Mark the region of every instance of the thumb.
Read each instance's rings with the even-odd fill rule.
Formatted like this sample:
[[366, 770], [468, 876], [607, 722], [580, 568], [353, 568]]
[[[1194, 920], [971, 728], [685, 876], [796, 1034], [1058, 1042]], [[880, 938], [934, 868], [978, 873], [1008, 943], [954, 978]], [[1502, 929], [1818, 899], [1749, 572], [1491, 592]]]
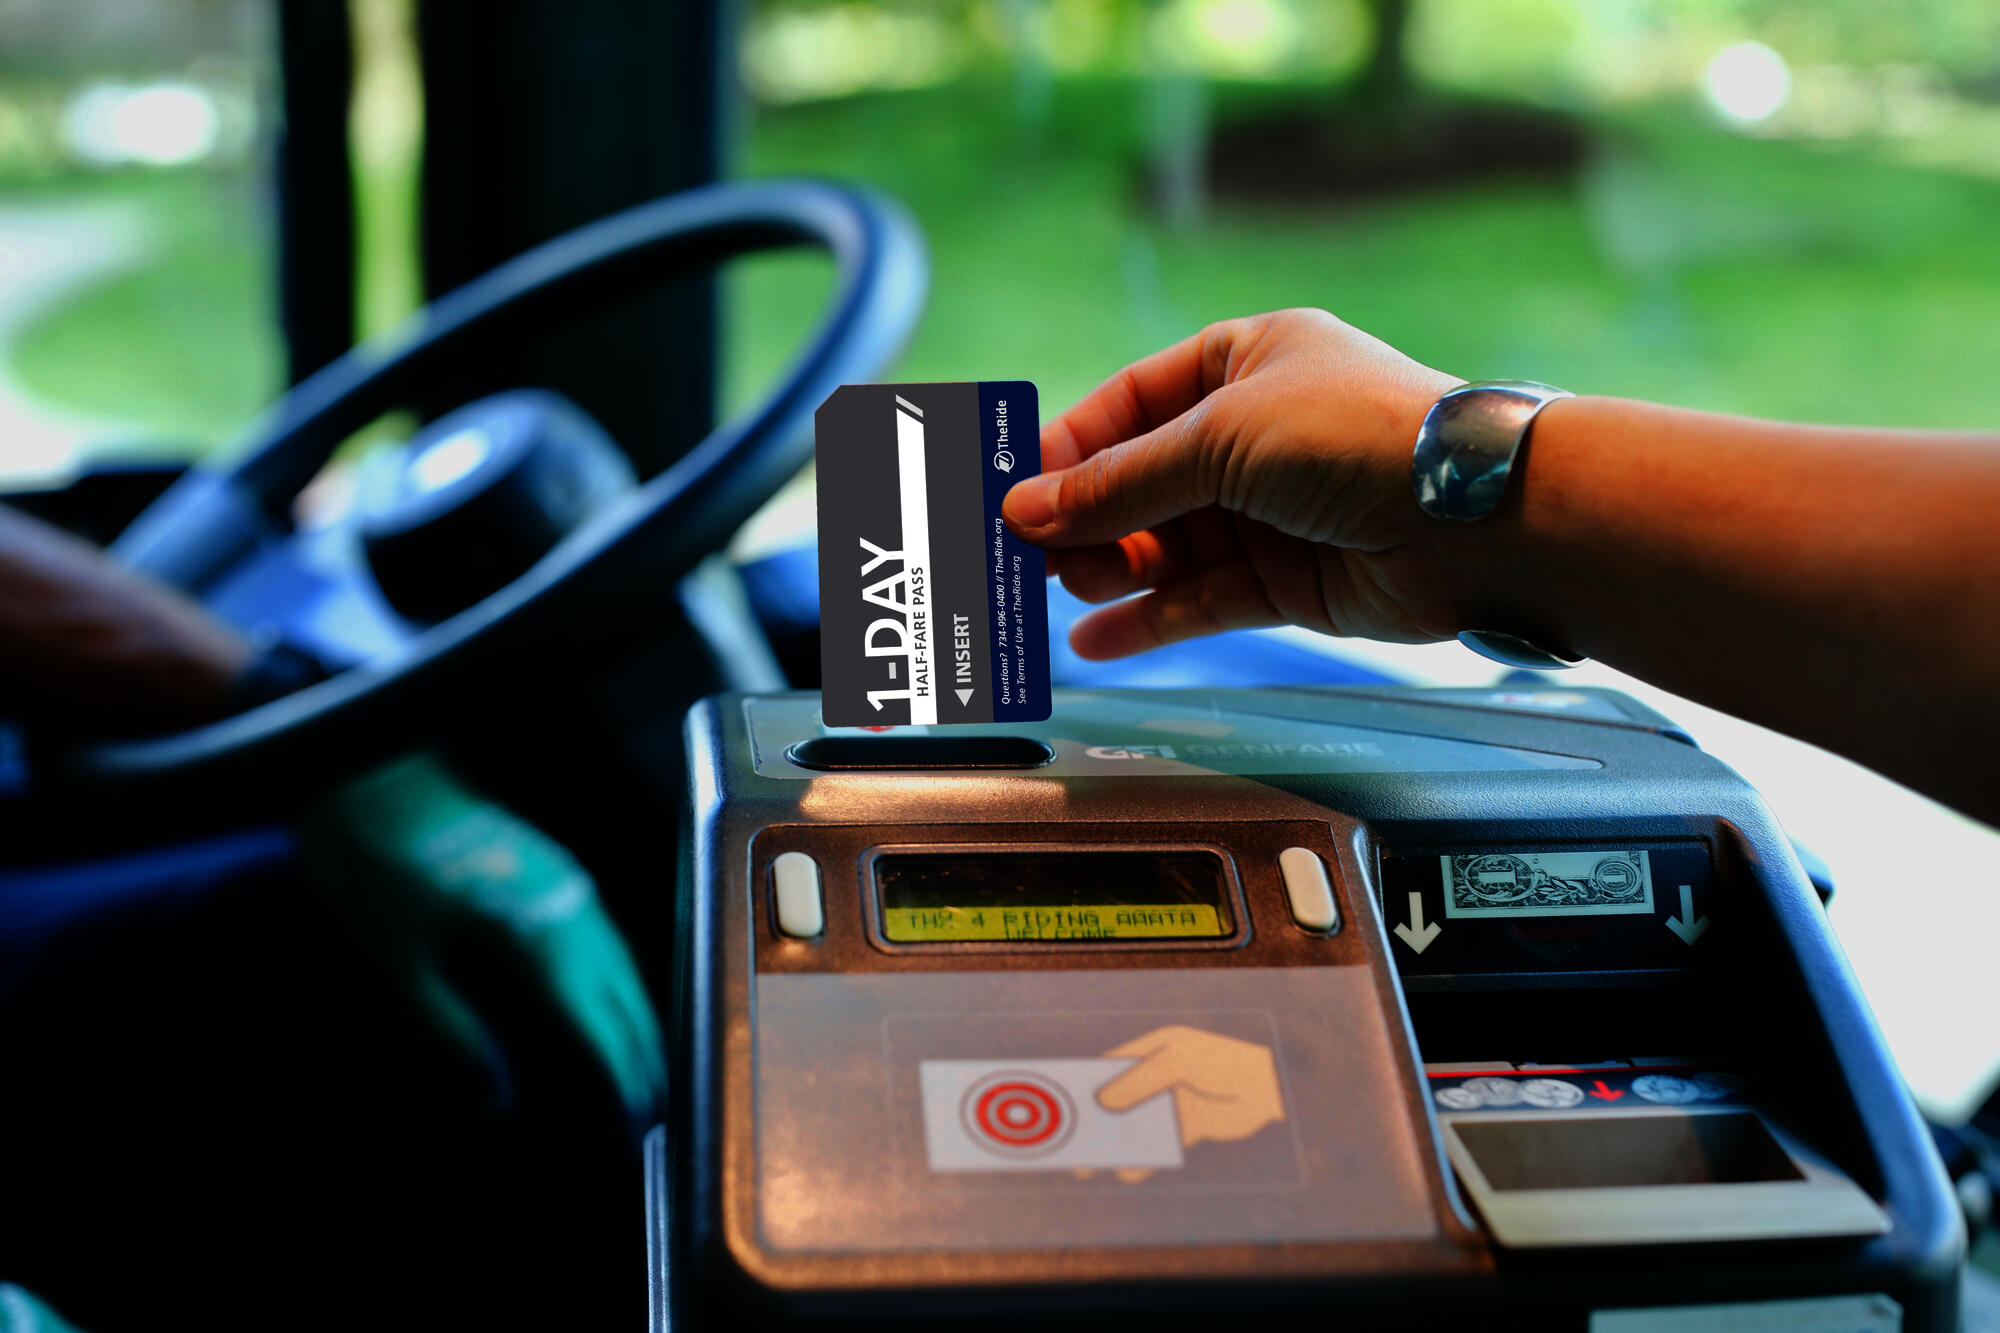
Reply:
[[1218, 502], [1222, 469], [1218, 464], [1217, 433], [1206, 401], [1157, 429], [1102, 450], [1072, 466], [1025, 480], [1010, 490], [1003, 504], [1003, 516], [1022, 537], [1039, 545], [1066, 547], [1103, 544]]

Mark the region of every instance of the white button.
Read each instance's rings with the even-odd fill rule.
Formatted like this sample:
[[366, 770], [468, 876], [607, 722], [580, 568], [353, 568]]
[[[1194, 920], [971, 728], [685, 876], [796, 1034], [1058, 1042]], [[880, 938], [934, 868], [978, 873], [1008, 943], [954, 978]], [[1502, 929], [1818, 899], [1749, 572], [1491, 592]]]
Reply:
[[1326, 932], [1336, 928], [1339, 920], [1330, 882], [1322, 859], [1311, 850], [1295, 846], [1280, 852], [1279, 861], [1292, 915], [1300, 926], [1311, 931]]
[[772, 863], [778, 929], [786, 935], [798, 938], [818, 937], [825, 928], [819, 868], [812, 856], [796, 851], [780, 854]]

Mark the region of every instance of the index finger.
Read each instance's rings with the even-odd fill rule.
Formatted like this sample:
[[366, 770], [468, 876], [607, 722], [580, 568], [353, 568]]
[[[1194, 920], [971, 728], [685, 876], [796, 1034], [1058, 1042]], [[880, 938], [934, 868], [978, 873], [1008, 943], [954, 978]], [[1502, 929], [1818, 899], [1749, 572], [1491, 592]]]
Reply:
[[1179, 417], [1224, 382], [1236, 325], [1233, 321], [1212, 326], [1120, 370], [1045, 427], [1041, 434], [1042, 466], [1044, 473], [1068, 468], [1107, 447], [1145, 433]]
[[1097, 1089], [1096, 1099], [1106, 1110], [1115, 1113], [1126, 1111], [1185, 1082], [1180, 1061], [1170, 1052], [1162, 1052], [1140, 1062]]

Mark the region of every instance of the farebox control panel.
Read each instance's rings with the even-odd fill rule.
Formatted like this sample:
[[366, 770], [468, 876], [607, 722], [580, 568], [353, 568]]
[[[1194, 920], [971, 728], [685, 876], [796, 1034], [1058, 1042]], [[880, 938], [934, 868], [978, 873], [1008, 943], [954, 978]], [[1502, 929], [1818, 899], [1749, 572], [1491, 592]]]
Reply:
[[873, 733], [822, 727], [814, 694], [711, 698], [687, 723], [694, 807], [679, 929], [687, 1031], [672, 1122], [648, 1142], [655, 1326], [907, 1318], [1100, 1327], [1108, 1312], [1179, 1328], [1247, 1308], [1368, 1328], [1737, 1329], [1950, 1329], [1963, 1240], [1955, 1202], [1789, 845], [1754, 792], [1661, 717], [1610, 691], [1061, 691], [1046, 723]]

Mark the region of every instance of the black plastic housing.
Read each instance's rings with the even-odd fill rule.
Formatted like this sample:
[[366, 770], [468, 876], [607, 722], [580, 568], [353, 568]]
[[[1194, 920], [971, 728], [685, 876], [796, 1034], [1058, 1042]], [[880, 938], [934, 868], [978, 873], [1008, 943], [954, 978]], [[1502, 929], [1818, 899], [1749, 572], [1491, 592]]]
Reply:
[[[777, 776], [753, 743], [743, 695], [701, 702], [686, 722], [692, 804], [678, 920], [683, 1021], [672, 1119], [647, 1150], [654, 1328], [950, 1318], [984, 1327], [1101, 1328], [1107, 1316], [1178, 1329], [1251, 1316], [1362, 1328], [1587, 1328], [1592, 1311], [1881, 1292], [1900, 1304], [1905, 1330], [1953, 1330], [1964, 1241], [1959, 1211], [1930, 1142], [1791, 845], [1757, 793], [1668, 722], [1619, 695], [1591, 690], [1596, 717], [1507, 707], [1471, 692], [1376, 689], [1058, 693], [1052, 720], [1010, 730], [1064, 756], [1047, 772], [883, 770]], [[894, 951], [856, 929], [792, 952], [771, 928], [764, 874], [784, 848], [822, 848], [830, 895], [855, 886], [859, 853], [893, 831], [901, 843], [1145, 843], [1178, 826], [1196, 843], [1222, 828], [1240, 849], [1312, 844], [1333, 871], [1344, 924], [1331, 945], [1347, 963], [1368, 966], [1393, 1033], [1440, 1226], [1435, 1242], [823, 1256], [770, 1254], [741, 1222], [754, 1181], [750, 1014], [757, 974], [775, 968], [864, 972], [1160, 966], [1158, 952]], [[1618, 1055], [1689, 1053], [1752, 1070], [1775, 1112], [1882, 1207], [1891, 1229], [1871, 1239], [1507, 1251], [1489, 1238], [1456, 1187], [1423, 1084], [1423, 1061], [1477, 1058], [1512, 1040], [1520, 1058], [1581, 1060]], [[1400, 977], [1381, 892], [1383, 854], [1466, 845], [1609, 844], [1705, 849], [1713, 940], [1688, 966], [1608, 965], [1516, 975], [1476, 972]], [[1221, 717], [1298, 718], [1571, 757], [1592, 765], [1517, 771], [1455, 772], [1087, 772], [1064, 765], [1088, 743], [1114, 759], [1149, 739], [1094, 716], [1094, 700], [1202, 707]], [[1239, 949], [1185, 949], [1174, 967], [1286, 966], [1304, 937], [1266, 930]], [[1284, 900], [1256, 855], [1239, 857], [1244, 902], [1265, 920]]]

